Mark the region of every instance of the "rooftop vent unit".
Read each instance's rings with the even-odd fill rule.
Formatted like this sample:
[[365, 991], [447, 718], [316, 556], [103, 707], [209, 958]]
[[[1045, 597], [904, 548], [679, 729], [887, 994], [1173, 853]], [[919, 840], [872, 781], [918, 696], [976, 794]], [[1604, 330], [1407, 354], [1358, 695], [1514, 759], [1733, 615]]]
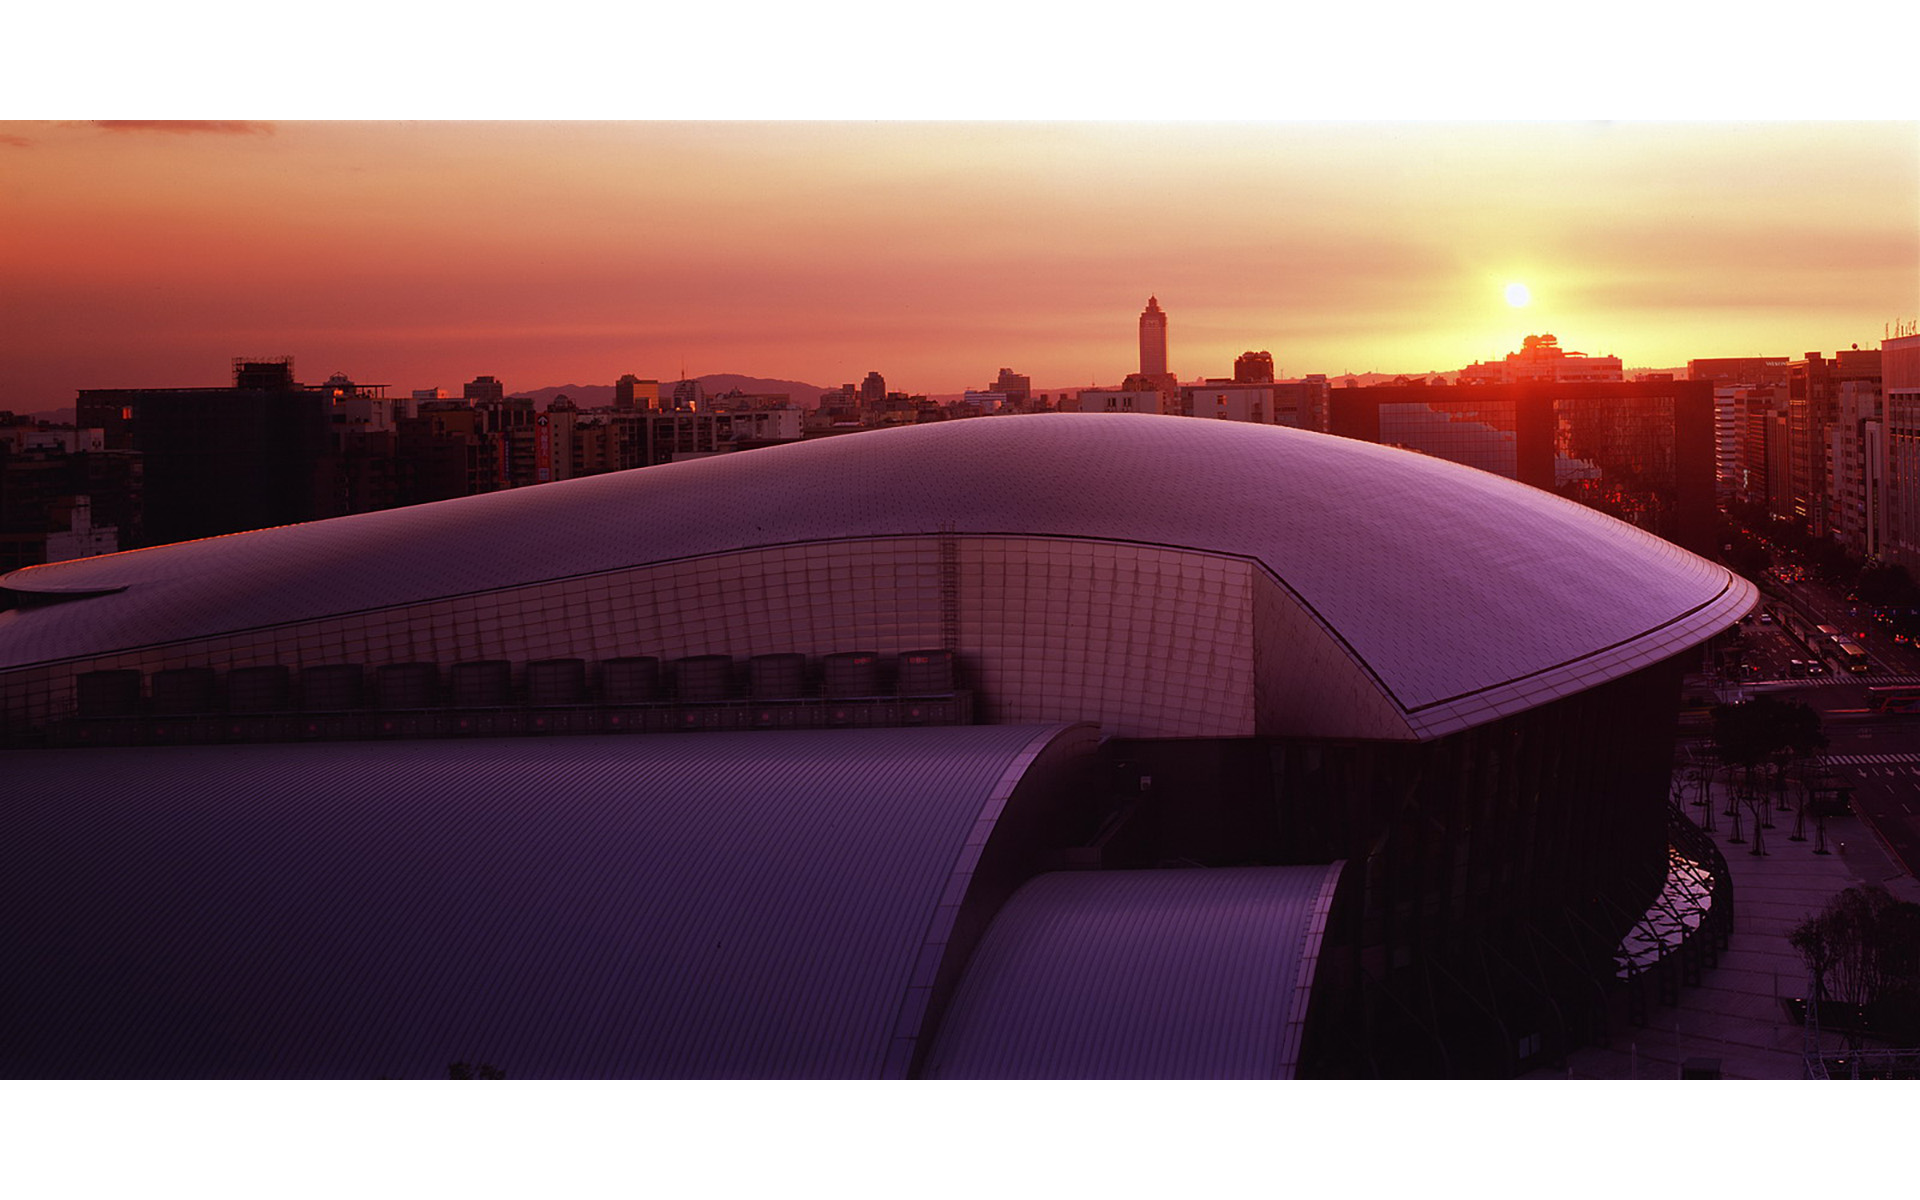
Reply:
[[699, 655], [677, 659], [673, 662], [677, 697], [683, 702], [723, 702], [729, 698], [732, 666], [732, 659], [723, 655]]
[[748, 662], [751, 697], [757, 701], [801, 699], [806, 693], [806, 657], [798, 653], [773, 653], [753, 656]]
[[582, 704], [587, 701], [586, 662], [579, 658], [555, 658], [529, 662], [525, 669], [525, 680], [529, 705], [537, 707], [556, 707]]
[[160, 670], [151, 676], [152, 709], [155, 714], [168, 716], [209, 714], [215, 711], [215, 672], [209, 666]]
[[842, 699], [879, 696], [881, 692], [880, 671], [880, 655], [864, 650], [831, 654], [825, 658], [823, 668], [823, 694], [829, 699]]
[[375, 674], [376, 707], [383, 710], [408, 710], [429, 708], [434, 705], [439, 682], [438, 666], [430, 663], [398, 663], [379, 666]]
[[450, 670], [451, 705], [457, 708], [486, 708], [505, 707], [512, 702], [511, 677], [511, 664], [503, 659], [455, 663]]
[[138, 669], [87, 671], [76, 678], [78, 713], [83, 718], [135, 716], [141, 708], [143, 675]]
[[309, 712], [339, 712], [361, 708], [364, 682], [364, 669], [358, 664], [330, 664], [306, 668], [300, 674], [301, 707]]
[[627, 705], [651, 703], [662, 698], [660, 661], [650, 655], [610, 659], [602, 662], [602, 690], [604, 702], [610, 705]]
[[901, 696], [916, 697], [943, 696], [953, 694], [955, 687], [954, 656], [952, 650], [938, 649], [905, 652], [899, 656], [898, 692]]
[[236, 668], [228, 672], [226, 678], [229, 711], [236, 713], [267, 713], [286, 712], [292, 709], [291, 671], [284, 665], [276, 664]]

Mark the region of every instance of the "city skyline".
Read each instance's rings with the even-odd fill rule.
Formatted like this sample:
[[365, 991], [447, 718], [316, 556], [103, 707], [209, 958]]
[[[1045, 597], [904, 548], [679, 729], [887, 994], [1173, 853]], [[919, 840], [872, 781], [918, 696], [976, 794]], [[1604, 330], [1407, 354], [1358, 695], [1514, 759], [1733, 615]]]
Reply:
[[32, 235], [9, 243], [0, 308], [16, 335], [0, 353], [0, 408], [31, 412], [70, 404], [82, 387], [220, 385], [233, 357], [292, 354], [309, 376], [449, 389], [489, 373], [513, 390], [728, 372], [834, 386], [878, 369], [894, 388], [938, 395], [987, 386], [1004, 365], [1049, 388], [1118, 384], [1138, 363], [1136, 317], [1149, 294], [1168, 313], [1168, 370], [1183, 379], [1227, 375], [1241, 352], [1269, 350], [1281, 375], [1450, 371], [1512, 352], [1529, 333], [1639, 368], [1682, 367], [1688, 358], [1868, 348], [1919, 311], [1920, 127], [1912, 123], [1720, 124], [689, 123], [6, 122], [0, 132], [13, 183], [0, 192], [0, 221]]
[[[585, 7], [466, 14], [361, 5], [275, 12], [121, 7], [19, 12], [8, 118], [272, 116], [200, 135], [0, 121], [0, 410], [71, 409], [81, 388], [230, 387], [232, 359], [293, 356], [309, 385], [339, 370], [398, 396], [493, 375], [513, 391], [725, 372], [837, 386], [879, 371], [889, 388], [936, 395], [988, 386], [1005, 366], [1044, 392], [1120, 381], [1138, 365], [1137, 316], [1150, 294], [1168, 311], [1171, 372], [1226, 377], [1240, 353], [1267, 350], [1281, 374], [1446, 371], [1507, 356], [1531, 333], [1641, 369], [1680, 368], [1688, 357], [1797, 356], [1877, 345], [1887, 324], [1915, 320], [1919, 137], [1899, 8], [1878, 1], [1791, 14], [1657, 5], [1319, 10], [1213, 5], [1130, 11], [1001, 4], [922, 13], [871, 6]], [[383, 1082], [307, 1092], [197, 1086], [193, 1105], [155, 1106], [150, 1088], [94, 1082], [83, 1091], [20, 1083], [23, 1178], [141, 1185], [169, 1169], [224, 1197], [288, 1174], [361, 1189], [430, 1171], [472, 1193], [617, 1190], [635, 1179], [754, 1191], [819, 1176], [848, 1196], [887, 1194], [980, 1120], [977, 1089], [794, 1105], [792, 1088], [561, 1090], [491, 1091], [485, 1104], [427, 1105]], [[1140, 1087], [1076, 1087], [1071, 1106], [1014, 1085], [997, 1086], [990, 1149], [950, 1163], [935, 1189], [961, 1195], [1024, 1177], [1122, 1196], [1274, 1179], [1273, 1130], [1293, 1131], [1284, 1175], [1329, 1183], [1362, 1155], [1387, 1189], [1469, 1172], [1485, 1188], [1537, 1188], [1545, 1173], [1613, 1147], [1665, 1178], [1788, 1187], [1832, 1174], [1826, 1157], [1782, 1150], [1701, 1158], [1699, 1144], [1741, 1145], [1761, 1093], [1736, 1088], [1677, 1136], [1648, 1136], [1645, 1115], [1584, 1090], [1549, 1108], [1511, 1091], [1436, 1110], [1425, 1089], [1385, 1086], [1191, 1093], [1156, 1114], [1158, 1151], [1062, 1157], [1138, 1119]], [[513, 125], [502, 139], [483, 126], [381, 126], [359, 143], [338, 117], [827, 120], [843, 125], [587, 125], [620, 163]], [[942, 126], [955, 153], [821, 155], [829, 143], [914, 144], [917, 128], [873, 119], [1320, 121], [1320, 125], [1225, 126], [1195, 149], [1177, 124]], [[1571, 170], [1537, 152], [1448, 149], [1455, 120], [1583, 122], [1479, 125], [1488, 141], [1538, 128], [1576, 148], [1651, 136], [1706, 152], [1606, 154]], [[1818, 1103], [1812, 1129], [1865, 1148], [1869, 1181], [1892, 1179], [1893, 1108]], [[1775, 942], [1800, 893], [1744, 888], [1787, 855], [1738, 856], [1745, 946]], [[1560, 224], [1503, 238], [1501, 208], [1439, 185], [1501, 180]], [[1569, 302], [1573, 267], [1675, 300], [1656, 313]], [[1279, 187], [1219, 144], [1266, 131], [1328, 145], [1263, 156], [1304, 173]], [[1509, 280], [1497, 251], [1591, 250], [1611, 231], [1626, 248]], [[1614, 1042], [1645, 1077], [1694, 1043], [1663, 1027]], [[1720, 977], [1753, 981], [1754, 996], [1709, 987], [1704, 1004], [1776, 1014], [1763, 973], [1723, 958]], [[1665, 194], [1709, 215], [1647, 228], [1637, 211]], [[1373, 251], [1327, 287], [1351, 224]], [[969, 210], [995, 219], [929, 243], [924, 233]], [[1456, 255], [1494, 259], [1479, 274], [1414, 269]], [[1156, 218], [1182, 218], [1177, 239], [1129, 237]], [[1208, 199], [1199, 176], [1222, 162], [1240, 172]], [[1303, 205], [1324, 191], [1350, 203], [1327, 217]], [[1402, 206], [1373, 224], [1369, 186]], [[1249, 196], [1296, 203], [1263, 223]], [[1698, 277], [1685, 292], [1662, 281], [1663, 262]], [[1487, 1129], [1500, 1128], [1513, 1152], [1484, 1153]], [[1749, 125], [1608, 125], [1641, 118]], [[993, 158], [1004, 127], [1028, 148]], [[1530, 308], [1507, 308], [1508, 285], [1530, 288]], [[1216, 248], [1252, 241], [1238, 268]], [[1839, 879], [1848, 858], [1812, 859]]]

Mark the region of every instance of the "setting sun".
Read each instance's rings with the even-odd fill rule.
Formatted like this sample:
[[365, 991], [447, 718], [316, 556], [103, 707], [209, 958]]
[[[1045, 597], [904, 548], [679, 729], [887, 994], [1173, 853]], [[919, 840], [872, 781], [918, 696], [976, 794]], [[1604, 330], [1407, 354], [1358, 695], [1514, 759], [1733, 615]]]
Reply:
[[[1786, 347], [1868, 344], [1871, 329], [1912, 310], [1919, 182], [1910, 123], [1432, 124], [955, 122], [38, 122], [0, 121], [0, 228], [25, 231], [0, 245], [0, 412], [57, 411], [84, 388], [219, 384], [235, 354], [291, 355], [322, 379], [335, 369], [410, 394], [492, 375], [511, 390], [729, 372], [829, 389], [879, 370], [890, 390], [953, 396], [991, 381], [1003, 364], [1044, 390], [1121, 381], [1137, 364], [1135, 313], [1150, 294], [1171, 314], [1166, 369], [1186, 380], [1230, 373], [1239, 354], [1269, 350], [1281, 375], [1445, 372], [1508, 350], [1542, 326], [1636, 368], [1673, 369], [1696, 357], [1788, 354]], [[1178, 161], [1207, 183], [1164, 202], [1093, 185], [1129, 163]], [[1753, 161], [1822, 161], [1822, 178], [1755, 195], [1740, 182]], [[345, 163], [379, 206], [319, 204], [307, 183]], [[303, 278], [301, 288], [262, 292], [245, 265], [260, 260]], [[706, 196], [656, 184], [680, 160], [697, 161]], [[1672, 224], [1676, 201], [1721, 216], [1708, 238]], [[952, 178], [998, 179], [991, 205], [950, 185]], [[1607, 220], [1574, 230], [1566, 214], [1591, 210]], [[1248, 273], [1241, 256], [1256, 245], [1269, 269]], [[1548, 312], [1535, 313], [1530, 279], [1542, 278]]]

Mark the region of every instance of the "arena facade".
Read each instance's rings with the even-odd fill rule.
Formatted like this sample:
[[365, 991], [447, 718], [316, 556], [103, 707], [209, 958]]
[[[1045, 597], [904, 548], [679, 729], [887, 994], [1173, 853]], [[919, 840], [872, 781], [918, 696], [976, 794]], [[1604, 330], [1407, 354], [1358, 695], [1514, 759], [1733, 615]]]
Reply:
[[1629, 525], [1500, 477], [1398, 450], [1296, 430], [1172, 417], [1061, 414], [969, 420], [874, 432], [27, 569], [0, 579], [0, 706], [16, 793], [6, 851], [12, 950], [36, 963], [26, 1038], [4, 1065], [16, 1076], [407, 1076], [481, 1060], [510, 1075], [656, 1077], [1480, 1075], [1522, 1070], [1594, 1034], [1614, 948], [1665, 878], [1667, 775], [1681, 662], [1753, 605], [1746, 581]]

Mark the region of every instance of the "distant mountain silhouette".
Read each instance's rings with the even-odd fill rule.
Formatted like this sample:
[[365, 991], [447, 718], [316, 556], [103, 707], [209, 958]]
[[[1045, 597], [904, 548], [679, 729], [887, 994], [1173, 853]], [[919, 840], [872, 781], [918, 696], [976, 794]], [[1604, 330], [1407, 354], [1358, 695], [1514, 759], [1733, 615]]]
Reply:
[[579, 408], [592, 408], [611, 404], [614, 396], [614, 385], [587, 385], [569, 384], [535, 389], [519, 389], [508, 393], [511, 398], [533, 398], [537, 409], [545, 409], [559, 396], [564, 395]]
[[[749, 394], [787, 394], [797, 407], [816, 408], [821, 394], [833, 389], [796, 381], [761, 378], [728, 373], [695, 376], [709, 395], [724, 394], [735, 389]], [[614, 384], [573, 384], [512, 391], [511, 396], [533, 398], [537, 408], [545, 408], [558, 396], [563, 394], [578, 407], [587, 408], [612, 405], [614, 396]], [[670, 394], [675, 379], [660, 379], [662, 395]]]
[[[745, 393], [772, 394], [785, 393], [790, 395], [794, 403], [803, 407], [814, 407], [822, 393], [838, 389], [796, 381], [761, 378], [732, 374], [717, 374], [697, 377], [709, 393], [724, 392], [737, 389]], [[665, 387], [670, 381], [662, 381]]]
[[1409, 381], [1445, 379], [1450, 384], [1458, 381], [1459, 371], [1437, 372], [1383, 373], [1378, 372], [1331, 374], [1327, 376], [1330, 387], [1337, 388], [1349, 386], [1348, 381], [1353, 381], [1351, 386], [1366, 387], [1392, 384], [1397, 379], [1405, 379]]

